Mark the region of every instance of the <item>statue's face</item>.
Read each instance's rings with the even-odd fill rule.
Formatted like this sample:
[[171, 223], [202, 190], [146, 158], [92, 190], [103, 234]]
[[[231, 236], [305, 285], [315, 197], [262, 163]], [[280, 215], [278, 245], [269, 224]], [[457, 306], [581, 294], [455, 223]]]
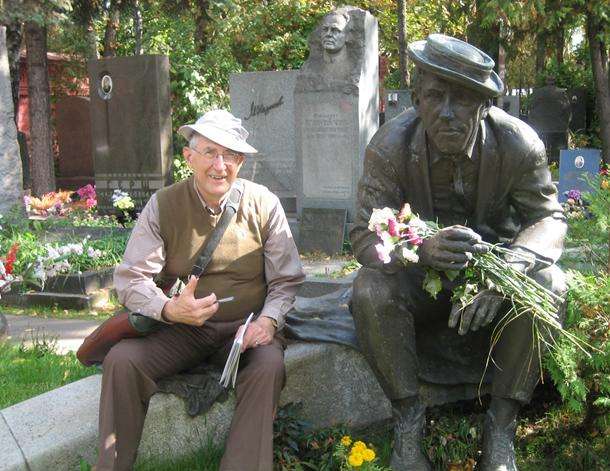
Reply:
[[421, 83], [416, 99], [417, 109], [428, 137], [441, 152], [452, 154], [464, 152], [477, 128], [478, 124], [487, 114], [486, 97], [459, 84], [445, 80], [431, 73], [426, 73], [425, 78]]
[[347, 33], [346, 31], [347, 21], [343, 15], [328, 15], [323, 21], [321, 28], [321, 42], [324, 49], [331, 53], [339, 52], [345, 45]]

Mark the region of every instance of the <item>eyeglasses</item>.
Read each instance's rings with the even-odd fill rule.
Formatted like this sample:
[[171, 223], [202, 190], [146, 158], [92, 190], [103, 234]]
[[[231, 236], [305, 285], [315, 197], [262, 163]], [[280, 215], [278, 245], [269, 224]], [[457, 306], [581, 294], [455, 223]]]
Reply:
[[221, 152], [215, 149], [208, 149], [203, 152], [201, 152], [193, 148], [188, 148], [192, 151], [201, 156], [205, 160], [210, 163], [214, 161], [218, 156], [222, 156], [224, 164], [234, 165], [240, 162], [242, 154], [237, 153], [229, 151], [225, 151]]

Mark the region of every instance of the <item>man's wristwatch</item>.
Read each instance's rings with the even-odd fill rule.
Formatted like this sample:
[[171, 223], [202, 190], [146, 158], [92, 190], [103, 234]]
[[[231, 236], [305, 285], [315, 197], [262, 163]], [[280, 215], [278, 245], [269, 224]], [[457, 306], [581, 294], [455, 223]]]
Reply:
[[276, 319], [269, 317], [267, 317], [271, 322], [275, 330], [277, 331], [278, 325], [278, 323]]

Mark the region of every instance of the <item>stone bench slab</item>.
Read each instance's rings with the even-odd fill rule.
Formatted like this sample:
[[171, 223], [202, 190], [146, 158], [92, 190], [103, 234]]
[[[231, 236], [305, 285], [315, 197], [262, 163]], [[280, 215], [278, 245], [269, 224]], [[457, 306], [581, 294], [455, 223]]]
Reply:
[[[303, 404], [302, 417], [318, 428], [340, 423], [362, 426], [386, 419], [390, 416], [390, 407], [370, 369], [360, 354], [349, 348], [330, 344], [310, 344], [299, 343], [288, 346], [286, 354], [287, 383], [281, 398], [282, 404], [299, 401]], [[22, 450], [30, 471], [77, 470], [81, 459], [93, 463], [96, 455], [99, 396], [102, 376], [94, 375], [2, 410], [2, 414], [18, 445], [5, 441], [11, 454]], [[140, 461], [175, 458], [191, 453], [210, 442], [222, 443], [228, 432], [234, 406], [233, 395], [225, 403], [216, 403], [206, 414], [193, 418], [187, 416], [183, 401], [173, 395], [157, 394], [151, 400], [139, 453]], [[23, 462], [2, 459], [0, 463], [0, 471], [22, 471]]]

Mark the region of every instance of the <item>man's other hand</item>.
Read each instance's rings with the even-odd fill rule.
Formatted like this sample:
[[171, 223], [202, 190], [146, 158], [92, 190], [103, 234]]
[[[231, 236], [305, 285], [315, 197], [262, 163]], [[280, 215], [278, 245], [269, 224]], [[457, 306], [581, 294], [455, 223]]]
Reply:
[[460, 270], [466, 267], [468, 263], [472, 258], [472, 253], [486, 253], [489, 249], [482, 242], [481, 237], [471, 229], [460, 225], [454, 225], [440, 230], [433, 236], [424, 240], [418, 251], [420, 263], [437, 270]]
[[[272, 342], [275, 332], [275, 328], [272, 320], [268, 317], [261, 316], [256, 320], [250, 323], [244, 337], [244, 341], [242, 345], [242, 352], [249, 348], [257, 347], [261, 345], [267, 345]], [[245, 325], [241, 325], [236, 333], [236, 337], [240, 335]]]
[[173, 297], [166, 303], [162, 311], [162, 316], [166, 321], [174, 323], [181, 323], [196, 326], [200, 326], [215, 314], [219, 306], [217, 302], [216, 295], [213, 293], [208, 296], [198, 299], [194, 297], [198, 279], [192, 275], [180, 294]]
[[459, 321], [459, 327], [458, 334], [465, 335], [469, 330], [475, 331], [490, 324], [496, 317], [503, 303], [504, 299], [501, 295], [494, 291], [488, 290], [482, 290], [475, 298], [472, 303], [462, 310], [459, 302], [454, 304], [451, 311], [448, 324], [450, 328], [455, 328]]

